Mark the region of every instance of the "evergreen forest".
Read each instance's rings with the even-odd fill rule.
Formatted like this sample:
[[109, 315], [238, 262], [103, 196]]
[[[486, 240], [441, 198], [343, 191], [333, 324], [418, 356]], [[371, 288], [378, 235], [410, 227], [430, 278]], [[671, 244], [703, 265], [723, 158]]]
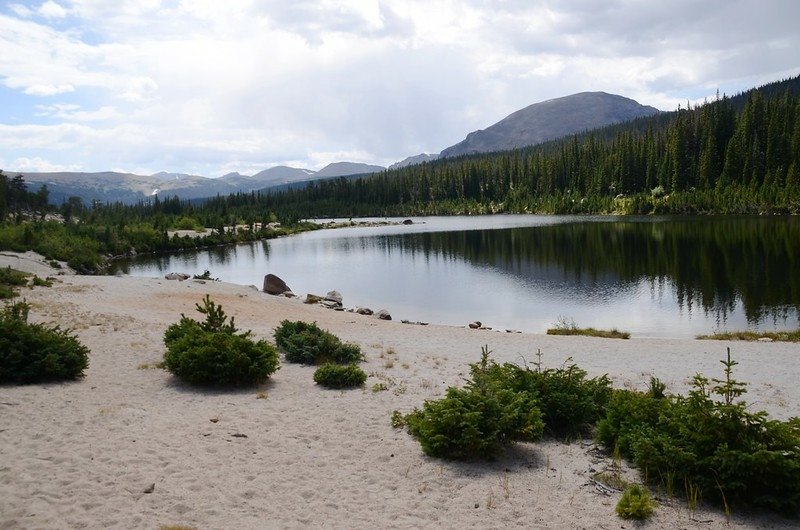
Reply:
[[531, 147], [496, 153], [468, 155], [420, 164], [357, 179], [324, 180], [307, 187], [267, 195], [265, 205], [299, 215], [336, 216], [507, 213], [573, 214], [577, 213], [664, 214], [780, 214], [800, 212], [800, 76], [755, 89], [731, 98], [723, 96], [707, 103], [620, 124]]

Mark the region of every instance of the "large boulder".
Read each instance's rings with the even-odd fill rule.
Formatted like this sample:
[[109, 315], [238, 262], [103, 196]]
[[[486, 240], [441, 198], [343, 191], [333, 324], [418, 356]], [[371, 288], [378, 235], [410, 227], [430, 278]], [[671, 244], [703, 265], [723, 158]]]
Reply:
[[335, 290], [331, 290], [333, 291], [329, 291], [325, 297], [325, 300], [335, 302], [341, 305], [343, 300], [342, 294]]
[[264, 278], [263, 291], [269, 294], [274, 295], [280, 295], [286, 292], [291, 290], [283, 280], [277, 276], [272, 274], [267, 274]]
[[379, 319], [384, 320], [392, 320], [392, 318], [390, 314], [387, 310], [383, 309], [379, 310], [375, 314]]
[[165, 275], [165, 279], [170, 280], [174, 280], [183, 281], [189, 278], [189, 275], [184, 273], [176, 273], [172, 272]]
[[373, 311], [369, 308], [363, 307], [360, 307], [356, 308], [355, 312], [362, 315], [372, 315]]

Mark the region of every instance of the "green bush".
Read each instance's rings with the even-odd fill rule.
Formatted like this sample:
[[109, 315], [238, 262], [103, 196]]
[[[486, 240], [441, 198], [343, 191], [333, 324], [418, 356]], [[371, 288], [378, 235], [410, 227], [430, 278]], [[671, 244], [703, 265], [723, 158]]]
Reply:
[[319, 367], [315, 372], [313, 378], [316, 383], [329, 388], [337, 389], [358, 387], [364, 384], [367, 378], [367, 374], [355, 364], [343, 365], [328, 363]]
[[652, 514], [654, 507], [652, 500], [647, 489], [637, 484], [634, 484], [627, 487], [624, 492], [616, 507], [616, 511], [619, 516], [625, 519], [633, 519], [642, 520], [647, 518]]
[[275, 331], [275, 339], [277, 346], [283, 350], [287, 361], [295, 363], [308, 364], [322, 364], [326, 363], [347, 364], [359, 362], [364, 358], [358, 345], [343, 343], [339, 338], [327, 331], [321, 329], [314, 323], [310, 324], [302, 321], [292, 322], [284, 319]]
[[80, 378], [88, 364], [89, 350], [83, 345], [67, 330], [62, 330], [58, 326], [50, 327], [40, 324], [31, 324], [27, 322], [29, 307], [24, 301], [6, 306], [0, 313], [0, 383], [16, 383], [23, 384], [47, 381], [70, 380]]
[[187, 216], [181, 216], [176, 219], [173, 224], [173, 227], [178, 230], [194, 230], [201, 233], [204, 229], [204, 225], [194, 218]]
[[238, 333], [232, 317], [229, 323], [222, 307], [216, 304], [206, 295], [202, 305], [196, 304], [197, 311], [207, 316], [205, 322], [199, 322], [182, 315], [179, 322], [168, 327], [164, 335], [164, 341], [167, 347], [164, 360], [167, 369], [181, 379], [192, 384], [210, 386], [244, 386], [262, 383], [280, 367], [276, 348], [263, 340], [255, 341], [249, 338], [252, 332]]
[[472, 378], [463, 389], [449, 388], [444, 399], [425, 402], [422, 409], [416, 409], [407, 415], [405, 419], [409, 432], [418, 439], [424, 452], [430, 456], [452, 459], [487, 458], [492, 456], [502, 447], [517, 441], [533, 441], [540, 438], [544, 427], [539, 409], [530, 394], [499, 387], [486, 374], [490, 367], [488, 359], [489, 351], [484, 348], [481, 361], [471, 366]]
[[48, 278], [43, 279], [39, 277], [35, 274], [32, 280], [32, 286], [52, 287], [53, 283], [52, 280], [46, 279]]
[[17, 286], [27, 285], [30, 274], [10, 268], [9, 266], [4, 268], [0, 268], [0, 285]]
[[605, 415], [606, 407], [611, 396], [610, 379], [605, 375], [590, 379], [586, 378], [587, 373], [573, 364], [561, 368], [542, 370], [540, 361], [533, 370], [508, 363], [501, 366], [493, 363], [488, 369], [486, 375], [497, 386], [531, 394], [542, 414], [546, 430], [552, 434], [562, 436], [571, 436], [585, 433], [590, 430], [597, 421]]
[[618, 447], [621, 453], [631, 458], [650, 480], [686, 485], [687, 497], [699, 496], [728, 506], [738, 505], [765, 508], [789, 515], [797, 515], [800, 510], [800, 419], [794, 418], [786, 422], [769, 420], [765, 412], [748, 413], [746, 403], [738, 398], [746, 392], [745, 384], [732, 379], [732, 371], [737, 362], [731, 360], [729, 351], [723, 379], [708, 379], [700, 375], [695, 376], [688, 397], [676, 396], [659, 399], [649, 394], [620, 391], [615, 392], [608, 409], [608, 416], [598, 427], [598, 440], [611, 447]]
[[608, 447], [618, 449], [622, 455], [632, 456], [632, 449], [633, 437], [638, 434], [641, 429], [652, 429], [657, 425], [661, 412], [671, 405], [671, 401], [664, 399], [658, 399], [647, 393], [622, 389], [614, 389], [607, 409], [606, 416], [598, 423], [595, 436], [599, 442]]

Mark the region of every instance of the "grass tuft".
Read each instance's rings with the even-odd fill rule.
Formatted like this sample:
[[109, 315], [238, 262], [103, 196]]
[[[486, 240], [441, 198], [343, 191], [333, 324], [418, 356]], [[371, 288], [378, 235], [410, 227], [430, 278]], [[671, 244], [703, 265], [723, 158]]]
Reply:
[[547, 329], [546, 333], [549, 335], [577, 336], [588, 336], [605, 338], [626, 339], [630, 339], [630, 333], [626, 332], [620, 331], [615, 328], [611, 330], [600, 330], [593, 328], [578, 328], [573, 319], [567, 319], [560, 316], [557, 321], [554, 327]]
[[757, 332], [745, 331], [723, 332], [697, 336], [696, 338], [702, 340], [730, 340], [757, 341], [760, 339], [770, 339], [777, 342], [800, 342], [800, 329], [791, 331], [771, 332]]

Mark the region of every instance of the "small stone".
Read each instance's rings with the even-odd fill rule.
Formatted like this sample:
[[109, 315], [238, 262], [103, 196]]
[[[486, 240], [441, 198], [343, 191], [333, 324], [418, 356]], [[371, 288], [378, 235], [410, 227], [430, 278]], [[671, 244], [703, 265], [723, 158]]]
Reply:
[[323, 297], [318, 295], [308, 293], [306, 296], [304, 303], [309, 304], [313, 304], [318, 303], [323, 300]]
[[480, 321], [475, 321], [468, 324], [469, 328], [473, 329], [477, 329], [481, 328], [482, 324]]
[[762, 337], [757, 339], [758, 342], [773, 342], [773, 339], [769, 337]]
[[155, 484], [153, 483], [143, 490], [144, 495], [145, 494], [149, 494], [153, 493], [155, 488]]
[[363, 307], [359, 307], [355, 310], [357, 314], [366, 315], [372, 315], [373, 311], [369, 308]]
[[219, 420], [219, 418], [215, 418], [217, 417], [213, 418], [209, 418], [211, 419], [209, 421], [213, 423], [217, 423]]
[[387, 310], [383, 309], [382, 309], [375, 313], [375, 314], [379, 319], [384, 320], [392, 320], [392, 318], [390, 314]]

